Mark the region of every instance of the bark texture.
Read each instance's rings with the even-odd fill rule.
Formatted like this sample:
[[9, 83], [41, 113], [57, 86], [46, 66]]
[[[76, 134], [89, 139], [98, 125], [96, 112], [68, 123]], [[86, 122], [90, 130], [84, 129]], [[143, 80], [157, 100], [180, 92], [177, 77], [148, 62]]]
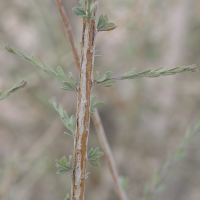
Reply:
[[[91, 91], [93, 75], [94, 57], [95, 48], [96, 28], [95, 20], [91, 20], [83, 19], [82, 45], [81, 53], [80, 82], [78, 96], [77, 110], [76, 119], [76, 131], [74, 143], [74, 162], [72, 180], [72, 187], [71, 196], [72, 200], [84, 200], [85, 179], [87, 160], [87, 147], [89, 131], [90, 121], [90, 107]], [[97, 7], [93, 15], [94, 16], [96, 15]]]

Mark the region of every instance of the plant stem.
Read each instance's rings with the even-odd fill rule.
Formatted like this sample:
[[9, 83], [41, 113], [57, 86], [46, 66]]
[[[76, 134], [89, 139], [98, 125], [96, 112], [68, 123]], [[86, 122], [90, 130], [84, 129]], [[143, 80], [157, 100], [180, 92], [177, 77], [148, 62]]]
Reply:
[[[109, 169], [113, 180], [114, 187], [119, 199], [122, 200], [127, 200], [126, 194], [125, 193], [120, 183], [119, 182], [119, 178], [116, 166], [110, 147], [106, 137], [105, 131], [100, 117], [97, 108], [95, 112], [95, 113], [92, 117], [92, 118], [97, 134], [101, 147], [102, 148], [105, 155], [106, 160], [108, 164]], [[76, 47], [73, 45], [75, 44], [72, 32], [70, 34], [71, 28], [67, 27], [70, 26], [69, 21], [60, 0], [56, 0], [57, 4], [59, 8], [60, 13], [62, 17], [63, 23], [65, 27], [66, 30], [70, 30], [66, 32], [67, 37], [70, 38], [70, 43], [72, 47], [72, 49], [75, 49], [75, 51], [73, 51], [74, 57], [76, 61], [76, 62], [78, 69], [80, 65], [79, 63], [79, 59], [77, 59], [78, 52]]]
[[118, 174], [115, 163], [114, 158], [111, 151], [109, 144], [107, 140], [104, 128], [102, 124], [101, 119], [98, 112], [96, 111], [94, 115], [92, 115], [93, 122], [95, 127], [100, 144], [104, 152], [104, 154], [106, 158], [110, 171], [113, 180], [114, 186], [114, 187], [118, 196], [120, 200], [126, 200], [128, 199], [125, 192], [121, 186], [119, 181]]
[[[77, 108], [76, 121], [76, 130], [74, 142], [74, 159], [73, 170], [72, 181], [71, 196], [72, 200], [84, 200], [85, 179], [87, 160], [87, 146], [89, 133], [90, 119], [90, 106], [91, 92], [93, 76], [94, 57], [96, 32], [97, 33], [95, 20], [91, 20], [83, 19], [82, 45], [81, 52], [80, 78], [78, 96]], [[93, 16], [95, 16], [97, 11], [97, 7], [94, 11]], [[98, 0], [94, 1], [98, 3]]]

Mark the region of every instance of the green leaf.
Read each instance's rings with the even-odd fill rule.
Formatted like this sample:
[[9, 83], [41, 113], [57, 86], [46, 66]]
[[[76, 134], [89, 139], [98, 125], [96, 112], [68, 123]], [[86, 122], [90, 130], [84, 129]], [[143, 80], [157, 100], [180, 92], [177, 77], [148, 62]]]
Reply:
[[65, 81], [66, 79], [65, 74], [63, 70], [59, 65], [57, 68], [57, 72], [59, 76], [60, 75]]
[[92, 4], [94, 0], [87, 0], [88, 4], [91, 5]]
[[91, 97], [91, 106], [93, 106], [96, 100], [96, 96], [92, 96], [94, 97]]
[[150, 70], [152, 69], [150, 69], [139, 73], [137, 74], [146, 74], [152, 71]]
[[69, 73], [69, 81], [71, 85], [75, 88], [76, 88], [76, 83], [72, 73], [70, 71]]
[[98, 29], [102, 27], [104, 23], [104, 18], [102, 13], [99, 18], [97, 27]]
[[90, 161], [90, 163], [94, 166], [99, 167], [100, 165], [98, 162], [94, 161]]
[[129, 71], [122, 75], [122, 77], [127, 78], [133, 76], [136, 72], [136, 68], [134, 68], [130, 70]]
[[95, 2], [91, 7], [90, 13], [91, 12], [92, 13], [93, 12], [95, 7], [96, 7], [98, 2]]
[[106, 15], [104, 16], [101, 14], [98, 21], [97, 28], [98, 31], [106, 31], [110, 28], [115, 26], [115, 24], [113, 23], [108, 23], [109, 21], [109, 19]]
[[92, 147], [88, 154], [88, 157], [90, 157], [94, 150]]
[[87, 179], [89, 174], [91, 173], [89, 172], [87, 172], [85, 176], [85, 179]]
[[166, 71], [166, 67], [161, 67], [157, 69], [153, 72], [157, 72], [160, 73]]
[[87, 9], [85, 5], [85, 2], [82, 0], [79, 1], [79, 2], [85, 10], [86, 9]]
[[104, 75], [99, 78], [98, 78], [97, 82], [99, 83], [104, 81], [112, 76], [112, 72], [110, 71], [108, 71], [104, 73]]
[[86, 13], [83, 8], [79, 7], [75, 7], [72, 9], [75, 14], [79, 16], [85, 16], [86, 14]]
[[42, 64], [39, 60], [40, 59], [38, 59], [32, 55], [32, 60], [36, 66], [42, 69], [44, 69], [44, 68]]
[[2, 94], [2, 91], [0, 91], [0, 100], [2, 100], [7, 97], [12, 93], [18, 90], [19, 89], [24, 88], [27, 84], [27, 82], [23, 80], [19, 85], [16, 85], [7, 91]]
[[75, 117], [76, 116], [72, 115], [69, 120], [69, 122], [72, 126], [75, 122]]
[[160, 74], [156, 72], [151, 72], [153, 73], [147, 74], [145, 76], [150, 78], [159, 77], [160, 75]]
[[74, 135], [70, 134], [66, 132], [63, 133], [65, 134], [73, 138], [74, 138]]
[[92, 109], [99, 107], [105, 104], [103, 103], [105, 102], [99, 102], [92, 106]]
[[113, 85], [110, 85], [116, 82], [115, 80], [107, 80], [109, 81], [100, 82], [102, 83], [98, 83], [96, 84], [100, 85], [104, 87], [109, 87]]
[[61, 82], [65, 85], [64, 86], [70, 90], [74, 90], [74, 89], [73, 85], [70, 85], [72, 84], [66, 81]]
[[51, 70], [51, 72], [55, 77], [56, 73], [50, 66], [49, 66], [47, 62], [45, 63], [47, 67], [49, 70], [50, 72]]

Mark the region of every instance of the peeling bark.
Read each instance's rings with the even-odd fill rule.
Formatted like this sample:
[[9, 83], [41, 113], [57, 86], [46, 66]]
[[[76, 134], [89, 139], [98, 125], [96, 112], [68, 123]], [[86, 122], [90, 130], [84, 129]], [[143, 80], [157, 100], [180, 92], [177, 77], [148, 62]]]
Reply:
[[[82, 47], [81, 52], [80, 83], [79, 88], [77, 106], [76, 123], [76, 132], [74, 142], [74, 160], [72, 180], [72, 185], [71, 196], [72, 200], [84, 200], [85, 179], [87, 160], [87, 147], [89, 131], [90, 121], [90, 107], [91, 91], [93, 75], [94, 58], [96, 31], [97, 33], [95, 20], [91, 20], [83, 19]], [[96, 15], [97, 7], [94, 13], [94, 17]]]

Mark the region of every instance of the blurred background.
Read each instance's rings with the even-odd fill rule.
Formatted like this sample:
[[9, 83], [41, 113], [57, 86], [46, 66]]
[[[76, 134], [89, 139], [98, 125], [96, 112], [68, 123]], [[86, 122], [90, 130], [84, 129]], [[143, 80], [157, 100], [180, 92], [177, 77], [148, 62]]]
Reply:
[[[12, 0], [8, 1], [0, 0], [0, 89], [5, 91], [24, 79], [28, 82], [28, 86], [0, 102], [0, 200], [47, 200], [64, 199], [66, 193], [70, 192], [70, 178], [67, 173], [63, 175], [56, 175], [55, 160], [73, 153], [73, 140], [64, 134], [65, 128], [48, 100], [55, 95], [69, 115], [76, 113], [76, 94], [72, 92], [61, 90], [58, 82], [37, 68], [16, 56], [11, 54], [4, 49], [4, 44], [9, 44], [25, 52], [29, 55], [33, 54], [43, 62], [47, 62], [53, 69], [60, 65], [68, 75], [70, 70], [78, 80], [78, 74], [69, 42], [65, 36], [64, 29], [58, 9], [54, 0]], [[200, 73], [183, 73], [176, 75], [150, 79], [146, 78], [134, 80], [117, 81], [112, 88], [94, 87], [92, 92], [97, 96], [97, 100], [106, 102], [99, 110], [116, 163], [119, 174], [129, 178], [129, 186], [127, 192], [129, 199], [139, 199], [142, 195], [144, 185], [151, 180], [153, 172], [160, 169], [164, 163], [169, 153], [174, 153], [184, 135], [188, 124], [194, 125], [200, 115]], [[109, 32], [101, 32], [97, 34], [96, 48], [102, 57], [95, 59], [94, 78], [97, 70], [102, 74], [110, 69], [117, 76], [135, 67], [140, 71], [162, 67], [170, 68], [197, 64], [197, 69], [200, 65], [200, 1], [196, 0], [133, 0], [111, 0], [99, 2], [99, 14], [107, 14], [111, 21], [119, 26], [116, 30]], [[172, 177], [168, 178], [165, 191], [158, 195], [155, 199], [170, 200], [200, 200], [200, 136], [197, 136], [188, 148], [186, 157], [174, 168]], [[97, 168], [88, 164], [89, 177], [86, 182], [86, 190], [85, 199], [92, 200], [114, 200], [118, 199], [114, 190], [110, 173], [104, 156], [100, 160], [101, 167]], [[72, 8], [78, 5], [78, 0], [62, 0], [70, 21], [77, 44], [81, 41], [82, 20], [72, 12]], [[89, 140], [89, 148], [99, 146], [99, 143], [92, 122]]]

